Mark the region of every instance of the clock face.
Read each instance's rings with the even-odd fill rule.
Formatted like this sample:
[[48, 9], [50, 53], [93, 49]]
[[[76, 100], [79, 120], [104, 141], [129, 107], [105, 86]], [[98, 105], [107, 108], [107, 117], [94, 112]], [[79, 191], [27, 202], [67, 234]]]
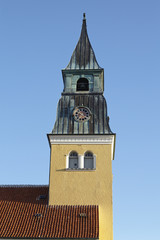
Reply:
[[73, 111], [73, 115], [75, 120], [80, 122], [84, 122], [90, 119], [90, 112], [88, 108], [84, 107], [79, 107], [75, 108], [75, 110]]

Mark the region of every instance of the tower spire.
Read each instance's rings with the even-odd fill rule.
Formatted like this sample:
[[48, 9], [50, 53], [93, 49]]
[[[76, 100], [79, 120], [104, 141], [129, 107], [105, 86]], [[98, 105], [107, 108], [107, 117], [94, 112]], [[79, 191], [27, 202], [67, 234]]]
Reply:
[[66, 66], [66, 70], [69, 69], [101, 69], [97, 61], [92, 47], [88, 37], [86, 21], [86, 15], [87, 14], [83, 13], [83, 20], [81, 32], [79, 40], [73, 53], [69, 63], [67, 67]]

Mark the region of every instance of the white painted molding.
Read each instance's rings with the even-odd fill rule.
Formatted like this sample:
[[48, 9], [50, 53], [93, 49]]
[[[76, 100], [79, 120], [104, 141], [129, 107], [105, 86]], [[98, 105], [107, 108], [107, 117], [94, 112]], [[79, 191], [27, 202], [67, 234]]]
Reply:
[[69, 168], [69, 155], [67, 155], [66, 158], [66, 168]]
[[83, 169], [84, 167], [84, 155], [78, 155], [78, 168]]
[[72, 144], [72, 145], [75, 144], [75, 145], [80, 144], [80, 145], [83, 144], [89, 145], [90, 144], [94, 145], [103, 144], [108, 144], [112, 145], [112, 161], [114, 156], [115, 141], [115, 137], [114, 133], [113, 135], [60, 135], [48, 134], [48, 138], [50, 145], [63, 144], [67, 145]]
[[75, 145], [80, 144], [113, 144], [114, 140], [114, 135], [82, 135], [84, 136], [76, 135], [77, 136], [71, 135], [73, 136], [67, 135], [55, 135], [49, 134], [48, 136], [50, 144], [77, 144]]

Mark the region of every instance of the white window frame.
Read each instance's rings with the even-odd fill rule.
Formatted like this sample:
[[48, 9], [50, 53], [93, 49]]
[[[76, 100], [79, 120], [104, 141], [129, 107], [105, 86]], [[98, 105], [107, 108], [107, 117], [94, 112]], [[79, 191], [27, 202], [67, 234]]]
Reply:
[[[91, 170], [95, 170], [96, 168], [96, 155], [92, 153], [91, 151], [87, 151], [82, 155], [77, 153], [78, 155], [78, 168], [69, 168], [69, 161], [70, 153], [74, 151], [72, 151], [67, 155], [66, 156], [66, 169], [71, 170], [77, 170], [75, 171], [80, 170], [84, 170], [88, 171]], [[84, 168], [84, 160], [85, 154], [86, 152], [90, 152], [93, 154], [93, 168]]]

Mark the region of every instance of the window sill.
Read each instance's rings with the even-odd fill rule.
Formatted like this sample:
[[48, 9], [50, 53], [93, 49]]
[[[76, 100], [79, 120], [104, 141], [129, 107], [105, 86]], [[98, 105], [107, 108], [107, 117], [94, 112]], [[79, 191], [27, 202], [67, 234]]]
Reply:
[[66, 168], [66, 171], [94, 171], [97, 169], [95, 168]]

